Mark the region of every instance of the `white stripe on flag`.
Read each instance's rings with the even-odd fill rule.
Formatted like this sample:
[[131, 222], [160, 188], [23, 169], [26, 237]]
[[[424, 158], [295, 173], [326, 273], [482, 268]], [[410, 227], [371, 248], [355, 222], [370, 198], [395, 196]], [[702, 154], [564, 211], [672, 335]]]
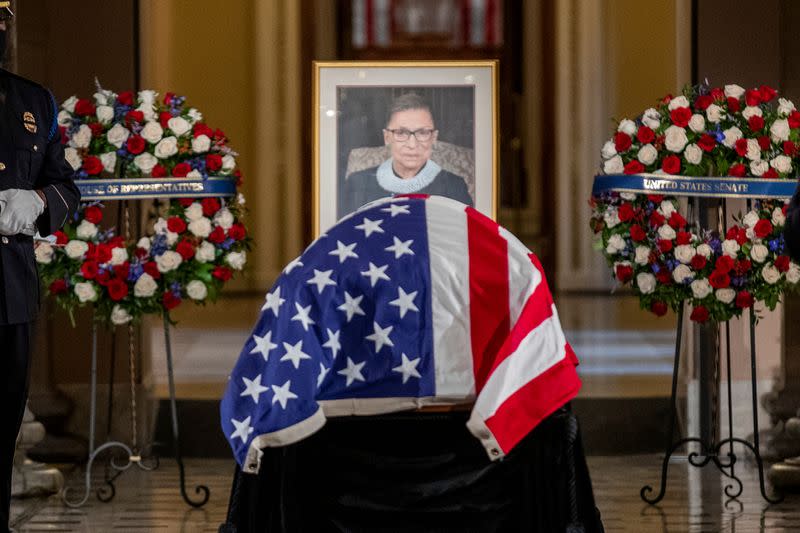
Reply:
[[521, 388], [566, 357], [566, 340], [560, 325], [555, 305], [551, 306], [552, 315], [543, 321], [522, 340], [515, 352], [508, 356], [493, 372], [476, 400], [473, 412], [478, 412], [483, 420], [490, 418], [507, 399]]
[[352, 43], [355, 48], [363, 48], [367, 46], [366, 29], [366, 0], [352, 0]]
[[391, 38], [390, 34], [391, 30], [389, 26], [390, 22], [390, 0], [374, 0], [374, 32], [376, 44], [380, 46], [387, 46], [391, 43]]
[[434, 342], [434, 357], [437, 398], [452, 396], [463, 398], [465, 393], [474, 394], [475, 387], [472, 360], [469, 296], [470, 292], [468, 247], [466, 211], [461, 211], [457, 217], [453, 215], [452, 200], [430, 196], [426, 202], [427, 227], [437, 229], [428, 233]]
[[511, 329], [515, 325], [526, 303], [542, 279], [541, 273], [532, 266], [529, 258], [530, 250], [518, 239], [505, 228], [500, 227], [499, 233], [501, 237], [505, 238], [508, 244], [509, 286], [509, 303], [510, 323]]

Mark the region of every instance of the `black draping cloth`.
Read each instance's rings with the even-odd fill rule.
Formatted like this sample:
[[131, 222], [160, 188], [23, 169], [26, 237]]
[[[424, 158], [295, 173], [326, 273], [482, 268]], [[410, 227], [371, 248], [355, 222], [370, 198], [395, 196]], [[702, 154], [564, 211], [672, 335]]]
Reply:
[[259, 475], [244, 474], [237, 467], [230, 499], [228, 521], [219, 531], [244, 533], [411, 532], [487, 533], [492, 532], [603, 532], [596, 506], [576, 420], [568, 408], [563, 408], [544, 420], [501, 461], [490, 462], [478, 440], [465, 428], [468, 412], [406, 413], [375, 416], [330, 418], [320, 431], [295, 445], [265, 449]]

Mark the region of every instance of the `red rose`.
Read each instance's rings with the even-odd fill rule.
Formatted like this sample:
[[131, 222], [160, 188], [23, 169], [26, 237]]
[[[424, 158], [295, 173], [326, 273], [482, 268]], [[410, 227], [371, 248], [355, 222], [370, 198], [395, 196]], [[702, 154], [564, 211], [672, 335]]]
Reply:
[[222, 157], [218, 154], [208, 154], [206, 157], [206, 165], [207, 169], [211, 172], [216, 172], [222, 168]]
[[156, 164], [151, 171], [151, 176], [155, 178], [167, 177], [167, 171], [165, 167], [159, 164]]
[[771, 147], [771, 142], [770, 137], [766, 135], [763, 135], [758, 137], [757, 141], [761, 150], [767, 150]]
[[169, 231], [176, 233], [183, 233], [187, 227], [185, 221], [181, 217], [173, 216], [167, 219], [167, 227]]
[[761, 85], [759, 88], [760, 97], [761, 101], [765, 103], [770, 101], [777, 95], [777, 91], [773, 88], [769, 86], [765, 85]]
[[676, 210], [670, 216], [668, 223], [672, 228], [677, 229], [685, 227], [687, 222], [686, 222], [685, 218], [680, 215]]
[[654, 203], [659, 204], [663, 201], [664, 196], [662, 195], [647, 195], [648, 200]]
[[219, 225], [208, 235], [207, 240], [215, 244], [219, 244], [223, 242], [226, 238], [224, 230]]
[[720, 270], [714, 270], [710, 275], [708, 279], [710, 285], [715, 289], [723, 288], [727, 288], [730, 284], [730, 278], [728, 274]]
[[125, 241], [124, 237], [120, 236], [115, 236], [110, 239], [106, 242], [111, 248], [115, 248], [124, 247], [125, 245]]
[[770, 168], [761, 175], [765, 179], [776, 179], [780, 176], [779, 175], [775, 169], [770, 167]]
[[729, 272], [733, 268], [734, 262], [731, 257], [726, 255], [722, 255], [717, 258], [714, 266], [715, 270], [719, 271], [723, 274]]
[[757, 132], [764, 128], [765, 121], [762, 117], [757, 115], [752, 115], [748, 120], [748, 125], [752, 132]]
[[800, 127], [800, 112], [796, 110], [795, 110], [790, 113], [790, 114], [788, 118], [788, 123], [791, 129], [792, 128], [796, 128]]
[[145, 141], [140, 135], [134, 135], [129, 137], [126, 143], [127, 150], [132, 154], [136, 155], [140, 154], [144, 151], [145, 147]]
[[94, 224], [98, 224], [102, 219], [102, 209], [94, 205], [90, 205], [85, 208], [83, 213], [84, 219]]
[[711, 89], [710, 94], [710, 95], [714, 101], [722, 101], [725, 99], [724, 90], [718, 87], [716, 88]]
[[697, 254], [692, 259], [690, 263], [693, 270], [698, 271], [702, 270], [707, 264], [707, 260], [704, 256]]
[[162, 111], [159, 115], [159, 122], [162, 128], [164, 129], [168, 128], [168, 121], [172, 118], [172, 114], [171, 113], [166, 111]]
[[186, 177], [188, 173], [192, 170], [190, 164], [182, 162], [175, 165], [172, 170], [172, 175], [175, 177]]
[[642, 227], [637, 224], [633, 224], [630, 229], [630, 235], [632, 240], [636, 242], [641, 242], [646, 238], [646, 234]]
[[676, 243], [679, 245], [688, 245], [691, 241], [691, 233], [683, 231], [678, 231], [676, 237]]
[[[616, 278], [622, 283], [626, 283], [632, 278], [633, 270], [630, 265], [622, 264], [616, 264], [615, 270]], [[226, 268], [224, 267], [216, 267], [219, 268]], [[216, 277], [216, 272], [214, 274]], [[227, 275], [230, 277], [230, 274]]]
[[699, 323], [703, 323], [707, 321], [709, 317], [708, 309], [704, 306], [700, 305], [693, 308], [690, 318], [691, 320]]
[[649, 221], [649, 224], [654, 227], [659, 227], [664, 224], [665, 220], [664, 216], [656, 211], [652, 211]]
[[761, 95], [759, 91], [755, 89], [748, 89], [745, 93], [745, 101], [748, 106], [758, 106], [761, 102]]
[[617, 132], [614, 136], [614, 141], [616, 150], [621, 153], [627, 151], [631, 147], [632, 141], [631, 137], [627, 134], [623, 132]]
[[755, 224], [754, 229], [755, 236], [762, 239], [771, 234], [773, 230], [773, 227], [770, 221], [766, 219], [761, 219]]
[[667, 313], [668, 308], [665, 302], [661, 301], [654, 301], [651, 305], [650, 310], [657, 316], [663, 316]]
[[99, 271], [95, 280], [102, 286], [106, 286], [111, 278], [111, 274], [107, 269]]
[[645, 168], [643, 164], [637, 160], [633, 160], [624, 165], [624, 174], [638, 174], [644, 172]]
[[67, 291], [67, 285], [65, 279], [56, 279], [50, 284], [49, 289], [50, 294], [56, 295], [68, 292]]
[[194, 203], [194, 199], [190, 198], [179, 198], [178, 201], [182, 207], [186, 208], [190, 206]]
[[[231, 279], [232, 275], [232, 271], [228, 267], [220, 266], [216, 266], [212, 272], [212, 276], [225, 282]], [[618, 265], [617, 267], [618, 277], [619, 275], [619, 270], [622, 265]], [[630, 266], [626, 267], [629, 269], [632, 275], [632, 270]], [[628, 278], [630, 278], [630, 273]]]
[[640, 126], [637, 132], [637, 138], [641, 144], [647, 144], [651, 143], [655, 139], [655, 135], [652, 129], [648, 127], [643, 125], [644, 126]]
[[676, 174], [680, 172], [681, 167], [681, 163], [679, 158], [675, 155], [670, 155], [663, 160], [662, 165], [662, 169], [669, 174]]
[[128, 286], [126, 282], [119, 279], [115, 279], [110, 281], [107, 285], [108, 294], [113, 301], [118, 301], [123, 299], [128, 293]]
[[177, 244], [176, 248], [176, 252], [180, 254], [183, 260], [188, 260], [192, 258], [195, 254], [195, 250], [193, 245], [191, 241], [187, 239], [183, 239]]
[[633, 218], [634, 214], [633, 208], [631, 204], [626, 202], [620, 205], [618, 209], [618, 217], [621, 222], [625, 222], [629, 221]]
[[742, 157], [746, 156], [748, 148], [748, 140], [744, 138], [735, 141], [735, 149], [738, 155]]
[[144, 121], [144, 115], [142, 111], [134, 110], [126, 113], [125, 117], [125, 121], [128, 126], [135, 122], [140, 123]]
[[691, 110], [687, 107], [681, 107], [671, 110], [670, 117], [673, 123], [677, 126], [683, 128], [687, 127], [692, 115]]
[[114, 273], [116, 277], [121, 280], [127, 280], [130, 270], [130, 264], [128, 261], [124, 261], [123, 263], [113, 266]]
[[783, 148], [784, 154], [790, 157], [795, 157], [798, 153], [798, 145], [791, 141], [785, 141], [783, 144]]
[[672, 280], [671, 274], [669, 270], [665, 266], [661, 265], [661, 268], [655, 275], [659, 283], [666, 285], [671, 284]]
[[228, 231], [228, 236], [236, 241], [244, 239], [246, 232], [245, 227], [240, 223], [234, 223]]
[[171, 291], [168, 291], [163, 294], [162, 299], [162, 304], [167, 311], [171, 310], [180, 305], [181, 303], [181, 299], [175, 296]]
[[59, 245], [66, 245], [69, 240], [69, 239], [66, 234], [62, 231], [60, 230], [56, 230], [53, 234], [56, 238], [56, 244]]
[[221, 207], [219, 200], [215, 198], [204, 198], [201, 203], [203, 210], [203, 214], [208, 217], [210, 217], [216, 213]]
[[103, 169], [102, 163], [98, 157], [94, 156], [86, 156], [83, 160], [83, 168], [85, 172], [89, 175], [98, 175]]
[[202, 135], [207, 135], [210, 139], [213, 135], [213, 130], [203, 123], [196, 123], [193, 128], [193, 137], [197, 138]]
[[781, 272], [785, 272], [789, 270], [790, 266], [790, 258], [785, 255], [780, 255], [775, 259], [774, 263], [777, 270]]
[[175, 97], [175, 94], [171, 92], [167, 92], [164, 97], [164, 103], [167, 105], [171, 105], [172, 101]]
[[85, 279], [93, 279], [97, 276], [98, 272], [98, 266], [97, 262], [93, 261], [85, 261], [81, 267], [81, 273]]
[[59, 126], [58, 129], [59, 129], [61, 144], [65, 145], [68, 143], [69, 139], [66, 132], [66, 127], [64, 126]]
[[662, 253], [666, 253], [671, 251], [673, 247], [673, 244], [671, 240], [666, 239], [662, 239], [658, 241], [657, 245], [659, 249]]
[[86, 99], [78, 99], [74, 107], [74, 111], [76, 115], [81, 116], [93, 116], [96, 112], [96, 108], [94, 104], [90, 101]]
[[729, 227], [728, 229], [725, 236], [726, 239], [736, 239], [739, 230], [738, 226], [734, 226]]
[[237, 169], [233, 174], [236, 178], [236, 185], [237, 187], [241, 187], [243, 183], [243, 179], [242, 176], [241, 171]]
[[713, 103], [713, 99], [711, 95], [699, 95], [695, 101], [695, 107], [697, 110], [704, 111]]
[[111, 260], [112, 256], [112, 250], [113, 246], [106, 244], [98, 244], [94, 249], [96, 259], [98, 263], [105, 263]]
[[740, 163], [736, 163], [729, 168], [728, 175], [736, 177], [743, 177], [746, 173], [746, 166]]
[[700, 139], [698, 140], [697, 144], [703, 151], [709, 152], [713, 150], [716, 146], [716, 141], [715, 137], [707, 133], [702, 135]]
[[728, 97], [726, 101], [730, 112], [735, 113], [739, 111], [740, 109], [740, 101], [737, 99], [732, 97]]
[[752, 263], [748, 260], [735, 260], [733, 270], [737, 276], [742, 276], [751, 269]]
[[751, 307], [753, 303], [753, 297], [748, 291], [744, 290], [738, 293], [735, 300], [736, 306], [743, 309]]
[[150, 261], [143, 264], [143, 268], [144, 272], [150, 275], [154, 279], [159, 279], [161, 276], [160, 270], [159, 272], [157, 265], [154, 261]]
[[94, 137], [99, 137], [102, 133], [104, 128], [103, 124], [97, 123], [92, 123], [88, 125], [92, 133], [93, 138]]
[[118, 102], [124, 105], [131, 106], [133, 105], [133, 91], [126, 91], [118, 94], [117, 99]]
[[742, 245], [746, 243], [749, 239], [747, 236], [747, 232], [744, 228], [740, 228], [737, 233], [736, 238], [737, 243], [741, 246]]
[[223, 142], [226, 140], [226, 136], [223, 130], [217, 128], [214, 132], [213, 139], [216, 142]]

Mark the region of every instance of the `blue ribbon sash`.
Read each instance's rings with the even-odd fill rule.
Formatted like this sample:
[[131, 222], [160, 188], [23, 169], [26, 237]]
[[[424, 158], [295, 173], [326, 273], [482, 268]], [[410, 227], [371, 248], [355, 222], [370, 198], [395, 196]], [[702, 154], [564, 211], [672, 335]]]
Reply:
[[726, 177], [716, 178], [704, 178], [657, 174], [615, 175], [597, 175], [594, 180], [592, 195], [597, 196], [605, 192], [622, 192], [638, 194], [661, 194], [671, 196], [694, 196], [736, 198], [768, 198], [783, 199], [793, 197], [798, 182], [792, 180]]
[[79, 188], [82, 201], [101, 200], [146, 199], [184, 197], [194, 198], [211, 197], [228, 197], [236, 195], [236, 177], [210, 177], [205, 180], [198, 178], [155, 178], [133, 179], [95, 179], [75, 180], [75, 184]]

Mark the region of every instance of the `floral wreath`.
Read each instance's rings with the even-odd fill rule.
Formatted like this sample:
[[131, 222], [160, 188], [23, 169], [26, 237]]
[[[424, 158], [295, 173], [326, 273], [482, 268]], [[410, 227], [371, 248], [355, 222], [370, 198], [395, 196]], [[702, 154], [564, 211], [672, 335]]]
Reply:
[[[596, 236], [595, 247], [602, 251], [619, 285], [630, 285], [639, 298], [641, 307], [661, 316], [670, 308], [677, 312], [686, 300], [692, 305], [691, 320], [722, 322], [739, 316], [758, 301], [773, 311], [784, 291], [796, 288], [800, 278], [800, 266], [789, 258], [783, 236], [787, 203], [783, 200], [756, 200], [746, 215], [734, 217], [736, 223], [722, 233], [689, 225], [675, 196], [606, 191], [591, 197], [591, 224]], [[796, 180], [800, 172], [800, 114], [792, 102], [781, 97], [769, 86], [746, 90], [736, 84], [718, 88], [705, 85], [686, 87], [679, 97], [666, 96], [635, 120], [621, 120], [615, 134], [602, 148], [602, 174], [648, 174]]]
[[[138, 320], [145, 314], [167, 314], [187, 299], [200, 304], [214, 300], [233, 274], [243, 269], [251, 241], [241, 220], [244, 213], [244, 197], [239, 193], [229, 197], [171, 198], [164, 207], [157, 202], [151, 217], [155, 222], [149, 236], [128, 240], [113, 229], [101, 229], [104, 204], [100, 201], [82, 202], [75, 216], [47, 241], [37, 241], [35, 252], [41, 279], [48, 292], [72, 317], [74, 308], [93, 304], [96, 318], [119, 325]], [[74, 171], [75, 180], [150, 178], [163, 179], [186, 178], [204, 181], [211, 177], [227, 177], [241, 186], [241, 174], [236, 165], [236, 154], [228, 146], [225, 134], [206, 125], [200, 112], [184, 105], [185, 98], [168, 92], [161, 101], [155, 91], [114, 93], [100, 88], [92, 100], [70, 97], [61, 106], [58, 121], [66, 158]]]

